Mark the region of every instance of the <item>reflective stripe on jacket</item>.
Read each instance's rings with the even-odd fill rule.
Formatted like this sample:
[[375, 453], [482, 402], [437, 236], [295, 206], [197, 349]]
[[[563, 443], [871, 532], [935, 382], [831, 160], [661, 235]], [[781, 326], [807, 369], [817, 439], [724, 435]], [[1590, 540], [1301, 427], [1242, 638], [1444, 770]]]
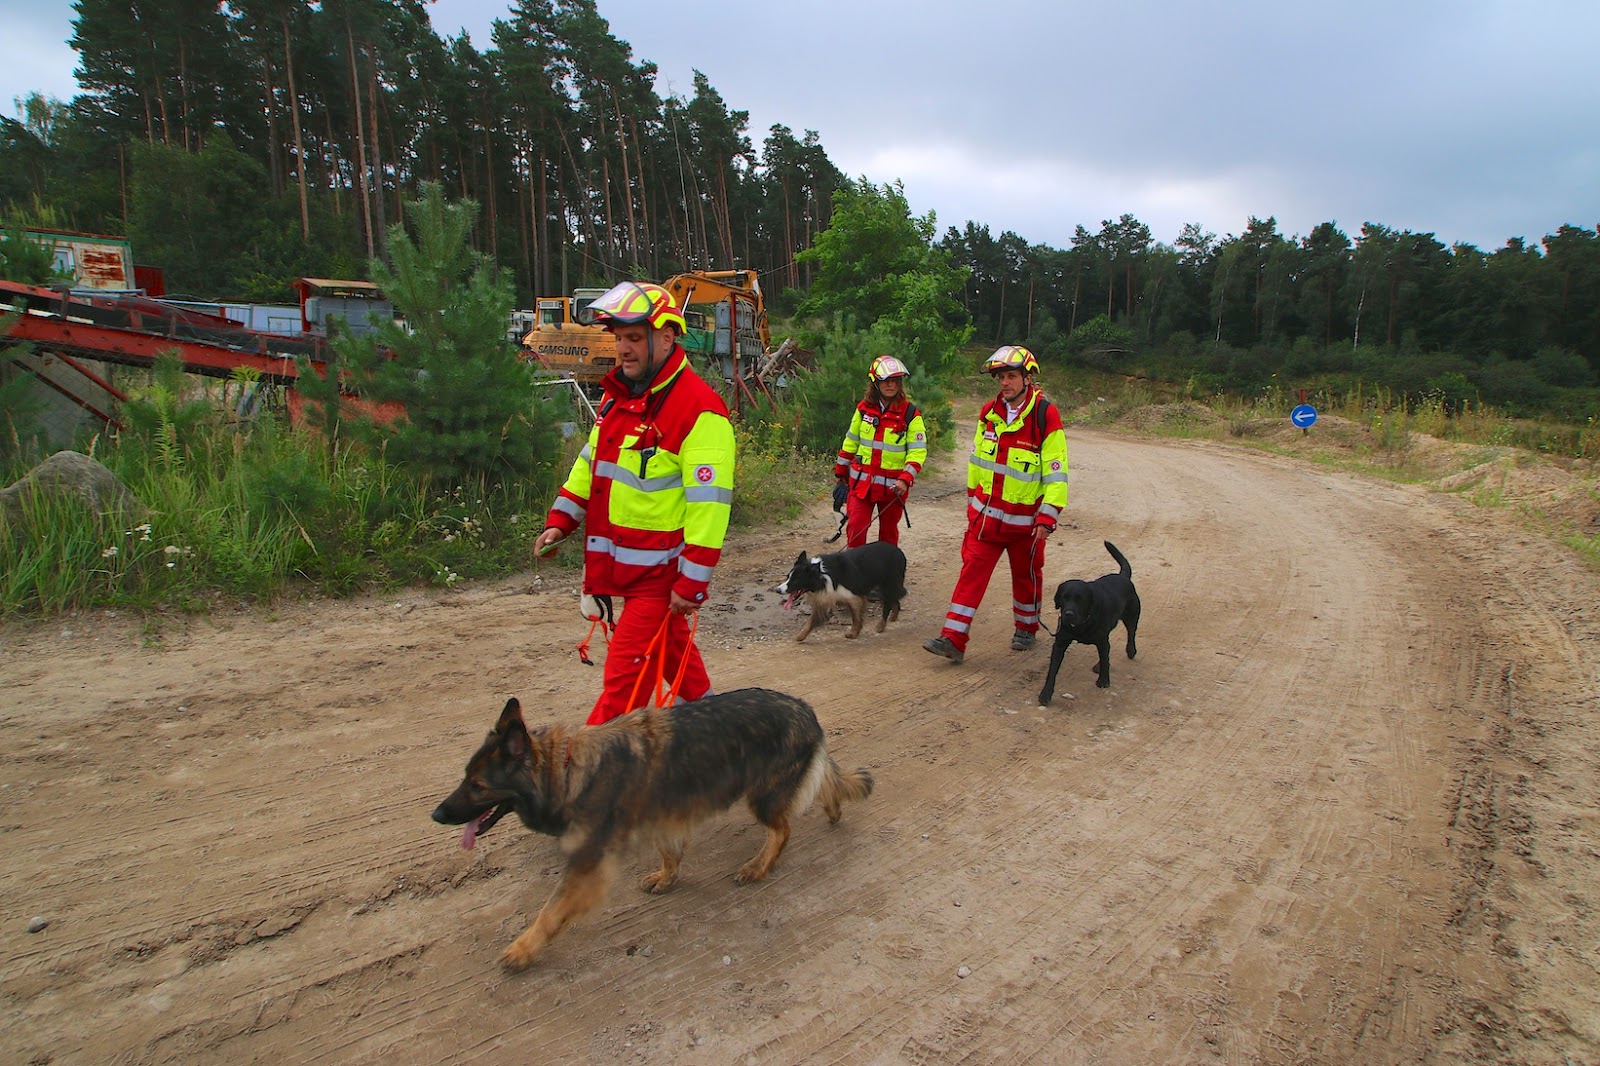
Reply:
[[836, 477], [850, 477], [850, 494], [877, 503], [894, 497], [890, 487], [899, 480], [910, 488], [926, 459], [926, 430], [920, 411], [901, 396], [893, 403], [883, 407], [870, 400], [863, 400], [856, 406], [850, 427], [838, 452], [834, 471]]
[[1055, 526], [1068, 501], [1068, 468], [1066, 439], [1057, 410], [1034, 385], [1029, 391], [1015, 420], [1007, 423], [1005, 403], [997, 397], [980, 411], [968, 468], [969, 525], [982, 540], [1007, 540], [1030, 534], [1035, 525]]
[[582, 525], [585, 531], [584, 591], [596, 595], [633, 595], [674, 592], [695, 603], [705, 602], [707, 586], [722, 549], [731, 510], [735, 453], [734, 436], [722, 398], [691, 369], [682, 347], [675, 347], [646, 394], [635, 397], [617, 369], [603, 379], [602, 412], [548, 515], [546, 523], [569, 535]]

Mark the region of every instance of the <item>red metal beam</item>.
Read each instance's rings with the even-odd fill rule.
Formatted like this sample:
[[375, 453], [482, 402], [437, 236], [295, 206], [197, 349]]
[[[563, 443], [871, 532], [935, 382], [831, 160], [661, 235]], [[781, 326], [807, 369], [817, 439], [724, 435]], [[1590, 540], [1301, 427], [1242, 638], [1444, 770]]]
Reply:
[[41, 369], [19, 359], [16, 364], [35, 376], [41, 383], [57, 392], [101, 420], [103, 424], [119, 430], [123, 428], [123, 423], [107, 412], [101, 410], [85, 399], [75, 394], [53, 379]]
[[92, 371], [80, 364], [71, 357], [61, 352], [51, 353], [64, 364], [89, 380], [122, 403], [127, 401], [127, 396], [111, 384]]
[[[168, 351], [175, 351], [188, 372], [215, 377], [228, 377], [236, 367], [247, 366], [257, 369], [265, 380], [292, 386], [299, 373], [291, 356], [276, 357], [238, 350], [196, 341], [65, 321], [58, 318], [24, 314], [18, 316], [0, 340], [0, 344], [30, 342], [42, 348], [87, 358], [143, 367], [153, 366], [159, 356]], [[323, 365], [314, 359], [312, 366], [320, 371]]]

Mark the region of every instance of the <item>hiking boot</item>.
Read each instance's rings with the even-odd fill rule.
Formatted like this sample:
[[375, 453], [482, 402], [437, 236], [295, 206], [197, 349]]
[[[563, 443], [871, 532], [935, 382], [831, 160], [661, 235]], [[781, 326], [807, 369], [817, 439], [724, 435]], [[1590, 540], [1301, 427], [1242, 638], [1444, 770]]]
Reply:
[[942, 635], [926, 640], [922, 645], [927, 652], [946, 658], [956, 664], [962, 663], [964, 659], [963, 651], [955, 647], [948, 637]]
[[1014, 633], [1011, 643], [1011, 649], [1015, 651], [1025, 651], [1030, 649], [1035, 645], [1036, 637], [1035, 632], [1017, 629]]

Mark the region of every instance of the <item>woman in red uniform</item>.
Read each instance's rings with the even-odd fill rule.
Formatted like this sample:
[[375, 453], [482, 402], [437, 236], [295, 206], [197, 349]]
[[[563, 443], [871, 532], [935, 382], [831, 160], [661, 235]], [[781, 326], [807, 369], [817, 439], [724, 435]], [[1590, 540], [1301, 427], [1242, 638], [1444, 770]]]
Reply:
[[909, 371], [900, 359], [882, 354], [871, 363], [867, 392], [854, 411], [852, 422], [837, 455], [834, 474], [846, 493], [846, 536], [848, 548], [864, 545], [875, 509], [879, 519], [878, 540], [897, 545], [898, 531], [907, 495], [926, 458], [926, 429], [920, 412], [904, 393]]

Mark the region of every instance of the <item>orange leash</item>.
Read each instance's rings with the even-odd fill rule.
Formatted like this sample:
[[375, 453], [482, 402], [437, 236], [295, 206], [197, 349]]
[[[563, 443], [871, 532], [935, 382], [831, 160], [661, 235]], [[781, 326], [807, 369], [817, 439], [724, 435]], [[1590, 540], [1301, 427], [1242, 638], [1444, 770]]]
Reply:
[[[647, 663], [656, 651], [658, 645], [664, 647], [667, 628], [670, 622], [670, 612], [664, 617], [660, 626], [646, 648], [644, 655]], [[627, 704], [629, 713], [638, 706], [637, 701], [640, 687], [643, 683], [648, 670], [648, 666], [639, 673]], [[657, 678], [654, 687], [659, 689], [661, 676], [664, 671], [664, 655], [656, 655], [656, 668]]]
[[599, 628], [605, 641], [609, 644], [612, 626], [600, 618], [593, 618], [587, 634], [575, 648], [583, 665], [595, 665], [588, 653], [595, 630]]
[[[668, 629], [672, 616], [670, 609], [645, 651], [646, 661], [654, 657], [654, 676], [652, 684], [655, 706], [668, 707], [679, 691], [687, 665], [688, 649], [692, 645], [698, 624], [698, 615], [696, 611], [691, 622], [689, 635], [677, 674], [669, 688], [665, 683], [665, 662]], [[630, 712], [638, 707], [637, 700], [641, 686], [650, 670], [648, 665], [640, 673], [630, 694], [628, 705]]]
[[698, 612], [694, 611], [691, 617], [689, 632], [676, 676], [670, 690], [665, 693], [658, 694], [657, 706], [664, 707], [670, 705], [666, 697], [669, 693], [675, 701], [681, 691], [681, 684], [686, 670], [689, 651], [693, 644], [698, 624]]
[[[589, 646], [596, 628], [599, 628], [608, 645], [611, 639], [611, 633], [615, 630], [613, 606], [611, 597], [603, 595], [592, 596], [585, 594], [580, 599], [580, 612], [591, 621], [590, 630], [576, 648], [581, 662], [587, 665], [594, 665], [588, 654]], [[588, 604], [592, 601], [594, 614], [588, 614]]]

